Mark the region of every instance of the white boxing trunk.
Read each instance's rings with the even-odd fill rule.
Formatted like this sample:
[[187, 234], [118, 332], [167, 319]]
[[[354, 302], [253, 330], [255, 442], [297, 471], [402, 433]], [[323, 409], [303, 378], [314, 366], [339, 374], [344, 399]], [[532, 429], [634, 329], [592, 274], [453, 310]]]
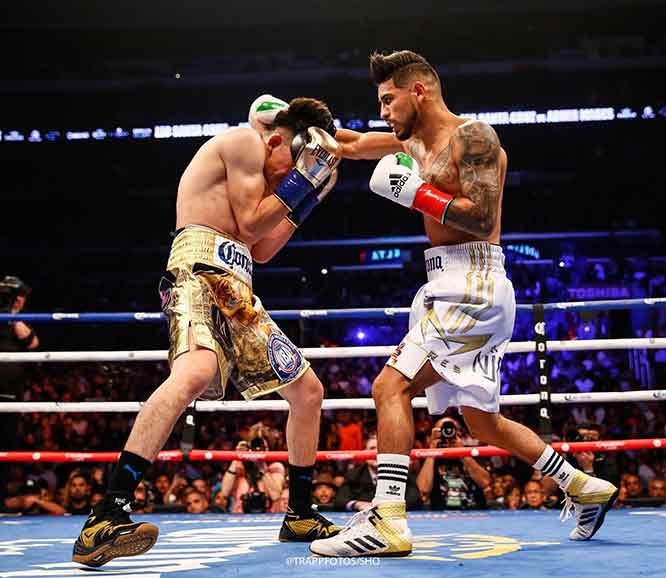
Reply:
[[515, 296], [512, 283], [506, 276], [503, 253], [500, 246], [484, 242], [472, 242], [456, 245], [435, 247], [425, 251], [425, 260], [428, 282], [419, 289], [411, 305], [408, 333], [386, 363], [411, 380], [426, 363], [430, 362], [442, 380], [425, 390], [430, 414], [441, 414], [449, 407], [469, 406], [493, 413], [499, 412], [500, 380], [500, 365], [512, 335], [515, 317]]

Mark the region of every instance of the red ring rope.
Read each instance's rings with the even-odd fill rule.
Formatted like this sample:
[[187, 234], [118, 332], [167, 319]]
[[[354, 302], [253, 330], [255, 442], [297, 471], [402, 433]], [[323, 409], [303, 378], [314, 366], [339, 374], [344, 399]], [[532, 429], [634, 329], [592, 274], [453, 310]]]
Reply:
[[[0, 452], [0, 462], [113, 462], [117, 461], [120, 452], [58, 452], [20, 451], [18, 452]], [[573, 453], [586, 451], [603, 452], [649, 449], [666, 449], [666, 438], [649, 438], [645, 439], [611, 440], [588, 442], [556, 442], [552, 444], [553, 448], [565, 453]], [[288, 461], [288, 453], [284, 451], [265, 452], [212, 450], [192, 450], [189, 454], [189, 461], [230, 461], [234, 460], [255, 461]], [[510, 455], [508, 451], [492, 446], [473, 447], [417, 449], [412, 450], [411, 457], [415, 459], [438, 458], [484, 457]], [[377, 452], [362, 450], [360, 451], [321, 451], [317, 453], [317, 461], [362, 461], [375, 458]], [[179, 462], [184, 461], [184, 453], [178, 450], [161, 451], [156, 460]]]

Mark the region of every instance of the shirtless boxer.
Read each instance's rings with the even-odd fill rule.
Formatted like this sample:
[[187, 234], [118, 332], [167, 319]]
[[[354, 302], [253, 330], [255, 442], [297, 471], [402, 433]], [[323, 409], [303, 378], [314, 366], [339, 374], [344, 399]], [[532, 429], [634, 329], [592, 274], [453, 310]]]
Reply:
[[344, 158], [381, 159], [372, 176], [369, 188], [379, 195], [424, 214], [425, 228], [432, 247], [424, 252], [428, 281], [417, 293], [410, 310], [409, 331], [374, 382], [373, 393], [378, 419], [378, 481], [373, 507], [361, 513], [336, 537], [314, 541], [310, 547], [315, 554], [333, 556], [407, 556], [412, 550], [412, 539], [406, 520], [404, 495], [414, 434], [411, 400], [425, 390], [430, 414], [441, 414], [450, 406], [458, 406], [474, 438], [505, 449], [554, 479], [567, 495], [566, 515], [575, 507], [577, 524], [569, 538], [586, 541], [597, 531], [617, 495], [617, 489], [608, 482], [587, 475], [573, 467], [529, 429], [499, 414], [500, 364], [512, 335], [515, 313], [515, 292], [505, 273], [500, 238], [501, 202], [508, 159], [493, 128], [485, 122], [468, 120], [451, 113], [444, 102], [439, 76], [422, 56], [406, 50], [388, 55], [372, 54], [369, 65], [377, 89], [382, 118], [389, 124], [393, 134], [372, 132], [363, 134], [345, 130], [337, 133]]
[[150, 397], [138, 415], [114, 473], [104, 500], [92, 511], [74, 546], [73, 561], [97, 567], [116, 557], [141, 554], [153, 546], [159, 531], [152, 523], [131, 523], [129, 513], [134, 490], [166, 441], [180, 415], [191, 402], [201, 396], [221, 397], [230, 379], [246, 400], [277, 391], [290, 405], [287, 432], [290, 490], [289, 507], [280, 532], [280, 541], [306, 541], [333, 535], [340, 530], [311, 508], [312, 472], [317, 448], [323, 387], [307, 361], [269, 316], [252, 290], [252, 261], [265, 262], [272, 258], [290, 238], [301, 219], [303, 203], [309, 206], [340, 160], [334, 155], [338, 146], [332, 135], [332, 117], [324, 102], [299, 97], [275, 115], [273, 122], [260, 134], [252, 128], [236, 128], [210, 139], [198, 151], [180, 179], [177, 201], [177, 229], [165, 274], [160, 283], [161, 306], [169, 318], [171, 374]]

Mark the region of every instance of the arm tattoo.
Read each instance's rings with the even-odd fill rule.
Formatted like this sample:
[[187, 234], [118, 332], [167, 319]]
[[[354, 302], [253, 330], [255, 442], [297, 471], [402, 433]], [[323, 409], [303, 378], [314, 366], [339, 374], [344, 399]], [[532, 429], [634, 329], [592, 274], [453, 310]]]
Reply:
[[453, 138], [454, 154], [458, 168], [461, 191], [460, 195], [469, 199], [473, 203], [466, 211], [456, 211], [449, 216], [454, 218], [451, 223], [456, 224], [462, 229], [471, 232], [482, 232], [491, 233], [496, 221], [501, 190], [500, 183], [500, 145], [497, 135], [491, 126], [481, 121], [472, 121], [461, 125]]

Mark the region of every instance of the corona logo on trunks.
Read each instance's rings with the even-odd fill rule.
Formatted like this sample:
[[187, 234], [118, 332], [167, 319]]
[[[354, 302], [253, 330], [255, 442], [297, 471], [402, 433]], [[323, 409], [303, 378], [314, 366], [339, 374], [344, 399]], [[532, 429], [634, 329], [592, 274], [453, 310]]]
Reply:
[[246, 247], [231, 240], [221, 237], [216, 237], [215, 244], [214, 262], [220, 265], [227, 270], [241, 277], [246, 283], [250, 284], [253, 269], [252, 259]]
[[428, 258], [425, 259], [426, 272], [429, 273], [435, 270], [443, 270], [443, 264], [442, 257], [439, 255]]
[[285, 336], [279, 333], [274, 333], [270, 335], [268, 342], [268, 353], [270, 362], [273, 369], [278, 376], [281, 382], [289, 381], [295, 378], [302, 366], [302, 354]]

